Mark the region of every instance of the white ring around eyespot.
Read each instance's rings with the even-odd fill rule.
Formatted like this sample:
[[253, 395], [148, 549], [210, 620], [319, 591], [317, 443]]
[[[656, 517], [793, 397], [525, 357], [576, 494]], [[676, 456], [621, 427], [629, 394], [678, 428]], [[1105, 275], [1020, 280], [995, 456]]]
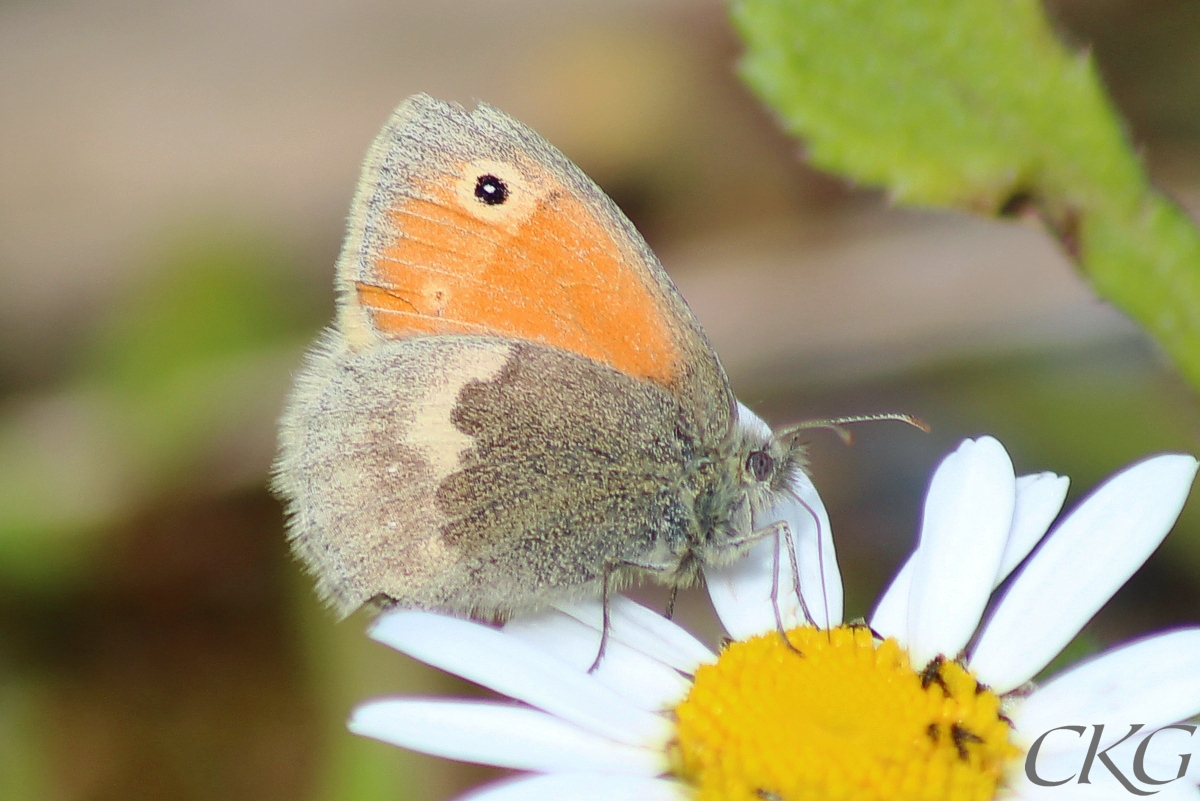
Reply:
[[[511, 164], [488, 159], [480, 159], [462, 164], [460, 176], [455, 186], [455, 195], [468, 213], [483, 221], [513, 230], [531, 216], [536, 209], [540, 198], [540, 193], [534, 188], [517, 167]], [[490, 205], [475, 195], [480, 178], [488, 175], [494, 176], [505, 184], [508, 194], [504, 202]]]

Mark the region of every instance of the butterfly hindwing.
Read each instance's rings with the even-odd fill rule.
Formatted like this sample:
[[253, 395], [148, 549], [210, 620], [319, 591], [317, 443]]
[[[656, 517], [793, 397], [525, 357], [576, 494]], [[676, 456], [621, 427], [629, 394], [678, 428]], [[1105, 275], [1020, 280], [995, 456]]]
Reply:
[[332, 341], [314, 352], [283, 419], [277, 488], [290, 499], [292, 546], [318, 578], [320, 591], [343, 616], [379, 595], [410, 606], [489, 616], [530, 607], [538, 599], [573, 596], [596, 588], [605, 564], [666, 560], [693, 524], [684, 486], [684, 469], [693, 441], [671, 392], [570, 352], [522, 341], [465, 336], [416, 338], [391, 342], [354, 353]]

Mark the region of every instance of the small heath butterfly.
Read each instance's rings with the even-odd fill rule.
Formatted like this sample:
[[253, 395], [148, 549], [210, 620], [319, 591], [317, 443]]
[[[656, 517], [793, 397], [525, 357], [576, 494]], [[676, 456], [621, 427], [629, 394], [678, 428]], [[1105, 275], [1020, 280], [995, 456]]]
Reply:
[[632, 224], [582, 171], [529, 128], [486, 104], [472, 111], [417, 94], [396, 110], [367, 153], [336, 270], [337, 318], [308, 354], [282, 418], [274, 487], [287, 503], [291, 547], [315, 576], [319, 592], [343, 618], [368, 601], [492, 619], [608, 591], [618, 583], [645, 575], [675, 588], [696, 581], [703, 567], [727, 564], [761, 537], [783, 533], [781, 522], [756, 530], [753, 517], [778, 504], [805, 463], [797, 427], [774, 433], [742, 419], [722, 365], [688, 306]]

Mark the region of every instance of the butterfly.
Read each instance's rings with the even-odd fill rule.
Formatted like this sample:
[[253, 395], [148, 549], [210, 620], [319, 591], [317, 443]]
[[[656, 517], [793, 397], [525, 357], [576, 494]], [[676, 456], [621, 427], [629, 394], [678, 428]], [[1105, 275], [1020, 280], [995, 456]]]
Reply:
[[741, 412], [721, 363], [692, 312], [634, 226], [580, 169], [530, 129], [487, 104], [472, 111], [417, 94], [398, 107], [370, 148], [352, 205], [346, 239], [336, 266], [337, 319], [311, 349], [282, 417], [274, 486], [287, 504], [291, 547], [315, 576], [319, 592], [343, 618], [366, 603], [421, 608], [490, 619], [608, 592], [645, 576], [676, 589], [696, 581], [704, 569], [726, 565], [764, 537], [791, 537], [784, 520], [756, 527], [754, 520], [789, 496], [806, 461], [797, 426], [776, 433]]

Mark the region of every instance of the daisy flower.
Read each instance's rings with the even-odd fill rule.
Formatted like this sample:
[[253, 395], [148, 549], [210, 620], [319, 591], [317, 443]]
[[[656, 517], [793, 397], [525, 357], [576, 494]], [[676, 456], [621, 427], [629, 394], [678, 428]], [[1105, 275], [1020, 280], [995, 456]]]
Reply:
[[[793, 530], [806, 605], [815, 621], [806, 621], [794, 590], [772, 601], [772, 586], [793, 587], [788, 559], [775, 560], [775, 542], [758, 543], [735, 565], [706, 575], [711, 599], [732, 641], [717, 654], [673, 622], [625, 598], [613, 598], [608, 648], [597, 670], [588, 673], [599, 643], [600, 604], [579, 604], [512, 620], [501, 628], [420, 611], [395, 611], [377, 619], [370, 636], [411, 656], [508, 696], [509, 703], [441, 698], [385, 698], [360, 705], [348, 723], [353, 732], [427, 753], [527, 772], [468, 793], [474, 801], [661, 799], [792, 801], [803, 799], [1115, 799], [1157, 792], [1159, 797], [1199, 799], [1189, 727], [1169, 725], [1200, 712], [1200, 628], [1172, 631], [1121, 646], [1034, 687], [1030, 683], [1158, 546], [1177, 519], [1197, 470], [1195, 458], [1163, 454], [1127, 467], [1090, 495], [1045, 536], [1066, 498], [1067, 478], [1048, 473], [1016, 478], [1008, 455], [996, 439], [967, 440], [939, 465], [930, 483], [918, 545], [865, 623], [842, 625], [842, 590], [825, 511], [810, 481], [800, 476], [795, 489], [806, 506], [793, 502], [773, 510], [768, 521], [786, 519]], [[787, 644], [777, 629], [777, 613], [787, 629]], [[1016, 570], [996, 601], [992, 592]]]

